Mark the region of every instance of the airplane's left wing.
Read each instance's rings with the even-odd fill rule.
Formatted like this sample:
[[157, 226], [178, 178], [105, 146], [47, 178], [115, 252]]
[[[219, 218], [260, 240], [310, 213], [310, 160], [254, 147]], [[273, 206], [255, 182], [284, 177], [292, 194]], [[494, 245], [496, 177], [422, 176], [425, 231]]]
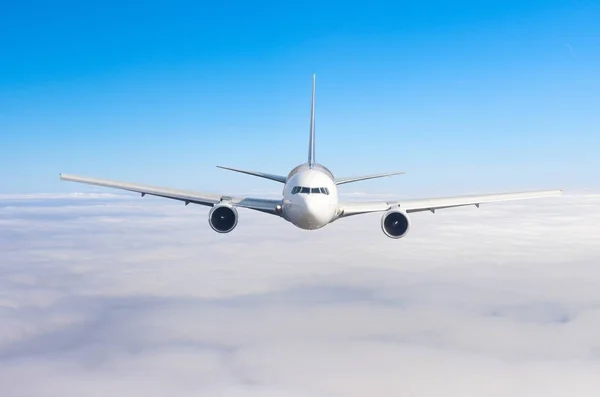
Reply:
[[110, 180], [105, 179], [93, 178], [64, 174], [60, 174], [60, 180], [89, 184], [118, 189], [139, 193], [143, 196], [149, 195], [183, 201], [187, 205], [191, 203], [208, 206], [212, 206], [221, 202], [228, 202], [234, 206], [251, 209], [259, 211], [278, 215], [277, 207], [281, 204], [281, 200], [276, 200], [242, 197], [233, 197], [222, 195], [203, 193], [192, 191], [175, 189]]
[[479, 204], [484, 203], [497, 202], [513, 200], [538, 198], [555, 196], [561, 194], [563, 190], [546, 190], [542, 191], [536, 191], [513, 193], [489, 194], [426, 199], [410, 199], [401, 201], [383, 202], [352, 202], [340, 203], [340, 217], [362, 214], [366, 213], [386, 211], [392, 209], [398, 209], [406, 211], [408, 213], [424, 211], [429, 211], [434, 212], [439, 209], [473, 205], [479, 207]]

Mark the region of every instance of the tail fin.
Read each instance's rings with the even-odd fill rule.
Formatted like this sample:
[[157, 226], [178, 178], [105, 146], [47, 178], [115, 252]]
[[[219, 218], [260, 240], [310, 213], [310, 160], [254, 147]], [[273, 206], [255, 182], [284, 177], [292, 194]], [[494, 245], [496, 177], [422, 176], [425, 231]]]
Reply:
[[311, 108], [310, 133], [309, 145], [308, 160], [308, 164], [311, 169], [315, 163], [315, 103], [315, 85], [316, 75], [313, 73], [312, 93]]

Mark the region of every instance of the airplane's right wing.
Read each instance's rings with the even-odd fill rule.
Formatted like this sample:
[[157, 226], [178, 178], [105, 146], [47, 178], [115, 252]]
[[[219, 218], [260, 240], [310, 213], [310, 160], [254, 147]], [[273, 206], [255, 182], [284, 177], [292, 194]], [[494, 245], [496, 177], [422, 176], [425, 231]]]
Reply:
[[398, 209], [406, 211], [408, 213], [424, 211], [428, 211], [435, 212], [436, 210], [456, 207], [473, 205], [478, 206], [483, 203], [497, 202], [513, 200], [538, 198], [555, 196], [561, 194], [563, 190], [546, 190], [539, 191], [478, 195], [461, 196], [440, 198], [420, 199], [409, 199], [400, 201], [384, 202], [352, 202], [340, 203], [340, 217], [344, 217], [366, 213], [387, 211], [391, 209]]
[[235, 197], [175, 189], [110, 180], [77, 176], [73, 175], [61, 174], [60, 179], [66, 181], [70, 181], [124, 190], [139, 193], [143, 196], [150, 195], [182, 201], [187, 205], [191, 203], [208, 206], [212, 206], [221, 202], [227, 202], [234, 206], [251, 209], [272, 214], [279, 215], [277, 208], [281, 204], [281, 200], [241, 197]]

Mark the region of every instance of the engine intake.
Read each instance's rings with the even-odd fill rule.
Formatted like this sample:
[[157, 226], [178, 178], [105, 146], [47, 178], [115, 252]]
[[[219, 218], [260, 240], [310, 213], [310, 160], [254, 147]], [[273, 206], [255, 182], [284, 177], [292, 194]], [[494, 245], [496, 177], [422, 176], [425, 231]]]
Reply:
[[390, 210], [382, 216], [381, 224], [383, 232], [390, 238], [398, 239], [404, 237], [410, 229], [410, 221], [408, 216], [405, 212], [398, 210]]
[[232, 231], [237, 225], [238, 219], [238, 215], [237, 211], [234, 207], [227, 205], [216, 205], [210, 210], [209, 215], [209, 224], [213, 230], [219, 233], [228, 233]]

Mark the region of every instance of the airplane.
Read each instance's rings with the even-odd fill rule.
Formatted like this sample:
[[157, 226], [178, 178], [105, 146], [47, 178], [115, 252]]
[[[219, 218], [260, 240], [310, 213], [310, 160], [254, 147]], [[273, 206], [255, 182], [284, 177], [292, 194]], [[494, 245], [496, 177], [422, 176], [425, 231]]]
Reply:
[[390, 201], [346, 202], [340, 200], [337, 186], [366, 180], [404, 174], [404, 172], [394, 172], [351, 177], [335, 177], [329, 169], [315, 161], [315, 83], [316, 77], [313, 73], [310, 118], [310, 130], [307, 162], [298, 165], [285, 176], [222, 166], [218, 168], [267, 179], [283, 184], [282, 199], [272, 199], [239, 197], [182, 190], [103, 179], [64, 174], [60, 174], [60, 180], [76, 182], [124, 190], [139, 193], [142, 197], [149, 195], [182, 201], [187, 205], [191, 203], [211, 207], [208, 216], [208, 223], [214, 231], [222, 234], [229, 233], [236, 228], [239, 219], [237, 208], [244, 208], [278, 216], [303, 230], [316, 230], [342, 218], [368, 213], [383, 212], [381, 220], [381, 229], [386, 236], [397, 240], [407, 235], [411, 225], [409, 214], [426, 211], [434, 213], [438, 210], [473, 205], [479, 208], [480, 204], [494, 202], [555, 196], [561, 194], [563, 190], [548, 190], [508, 193]]

